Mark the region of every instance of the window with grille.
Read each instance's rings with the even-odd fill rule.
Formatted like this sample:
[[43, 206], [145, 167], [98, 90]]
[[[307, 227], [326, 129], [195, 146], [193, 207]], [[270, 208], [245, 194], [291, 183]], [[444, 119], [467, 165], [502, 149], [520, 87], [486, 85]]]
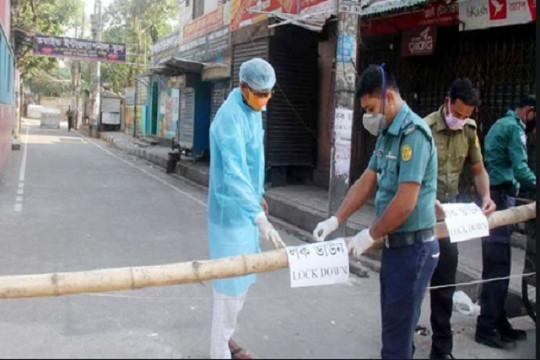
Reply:
[[204, 13], [204, 1], [202, 0], [194, 0], [193, 3], [193, 19], [195, 19], [203, 15]]

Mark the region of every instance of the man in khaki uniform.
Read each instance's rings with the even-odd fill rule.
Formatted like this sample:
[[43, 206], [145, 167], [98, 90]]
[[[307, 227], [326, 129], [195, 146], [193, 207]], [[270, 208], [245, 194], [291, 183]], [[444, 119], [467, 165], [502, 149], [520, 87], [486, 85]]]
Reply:
[[[446, 203], [455, 202], [458, 195], [459, 179], [466, 161], [470, 164], [470, 170], [474, 177], [474, 185], [481, 200], [483, 212], [488, 216], [497, 208], [490, 195], [489, 178], [482, 161], [482, 155], [476, 129], [476, 122], [469, 118], [478, 102], [478, 97], [469, 79], [456, 79], [450, 88], [443, 105], [437, 111], [430, 114], [424, 119], [430, 127], [437, 149], [438, 172], [437, 181], [437, 193], [436, 212], [439, 219], [445, 216], [439, 203]], [[432, 346], [429, 358], [436, 359], [452, 359], [452, 332], [450, 322], [453, 305], [452, 298], [456, 287], [449, 287], [430, 291], [431, 305]], [[431, 286], [437, 286], [454, 284], [457, 270], [458, 256], [457, 244], [450, 242], [449, 237], [439, 240], [440, 250], [439, 262], [431, 279]]]

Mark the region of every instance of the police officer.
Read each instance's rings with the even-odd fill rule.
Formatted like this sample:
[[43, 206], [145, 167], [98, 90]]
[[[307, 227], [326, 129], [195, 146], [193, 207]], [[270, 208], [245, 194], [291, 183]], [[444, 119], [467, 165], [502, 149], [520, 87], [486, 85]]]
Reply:
[[[519, 191], [536, 191], [536, 177], [527, 164], [525, 124], [535, 120], [535, 111], [536, 101], [535, 96], [531, 95], [522, 98], [516, 110], [510, 110], [493, 124], [486, 136], [484, 145], [485, 161], [491, 184], [491, 194], [499, 210], [504, 210], [515, 205], [517, 195]], [[475, 340], [490, 347], [506, 349], [515, 346], [515, 341], [526, 339], [526, 331], [513, 329], [507, 318], [504, 308], [504, 304], [508, 291], [509, 279], [483, 283], [480, 299], [481, 313], [477, 320]], [[509, 276], [511, 267], [511, 253], [510, 240], [514, 225], [509, 225], [492, 229], [489, 236], [482, 239], [483, 280]]]
[[357, 93], [364, 111], [363, 125], [369, 132], [377, 137], [376, 147], [371, 157], [368, 167], [348, 192], [344, 201], [334, 216], [318, 224], [312, 235], [318, 241], [322, 241], [368, 201], [375, 191], [376, 221], [368, 228], [363, 230], [351, 239], [347, 247], [357, 258], [374, 244], [374, 239], [384, 237], [386, 245], [383, 250], [380, 276], [382, 325], [382, 358], [412, 358], [414, 330], [419, 319], [422, 301], [428, 284], [438, 260], [439, 246], [434, 235], [435, 216], [434, 212], [437, 168], [436, 149], [428, 126], [418, 115], [413, 112], [401, 97], [394, 76], [381, 66], [371, 65], [361, 74]]
[[[490, 196], [489, 183], [489, 177], [483, 165], [481, 152], [477, 134], [475, 121], [469, 118], [478, 102], [478, 98], [470, 80], [465, 78], [455, 80], [451, 86], [442, 106], [435, 112], [428, 115], [425, 119], [431, 130], [437, 149], [438, 166], [437, 187], [437, 200], [436, 211], [440, 218], [444, 217], [440, 203], [455, 202], [458, 195], [459, 179], [464, 167], [465, 161], [469, 164], [476, 188], [481, 200], [483, 212], [488, 216], [497, 208]], [[430, 359], [453, 359], [452, 351], [453, 343], [450, 321], [453, 307], [453, 294], [455, 290], [455, 286], [430, 290], [431, 310], [432, 344], [430, 355]], [[457, 244], [450, 242], [449, 238], [439, 239], [440, 253], [439, 261], [431, 280], [431, 286], [441, 286], [455, 283], [458, 260]]]

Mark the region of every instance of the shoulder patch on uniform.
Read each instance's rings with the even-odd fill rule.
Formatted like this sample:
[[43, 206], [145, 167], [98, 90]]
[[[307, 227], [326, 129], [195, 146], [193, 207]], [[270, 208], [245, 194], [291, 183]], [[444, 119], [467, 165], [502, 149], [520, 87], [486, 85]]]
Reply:
[[411, 159], [413, 152], [413, 151], [410, 145], [408, 144], [404, 144], [401, 149], [401, 157], [404, 162], [408, 161]]
[[438, 110], [437, 112], [432, 113], [428, 115], [428, 116], [424, 118], [424, 120], [430, 127], [436, 124], [437, 122], [437, 117], [439, 114]]
[[524, 146], [526, 146], [527, 141], [527, 137], [525, 133], [523, 132], [520, 133], [521, 140]]
[[417, 127], [413, 124], [412, 124], [406, 128], [405, 129], [403, 133], [405, 134], [403, 135], [408, 135], [413, 132], [416, 128]]
[[413, 123], [411, 119], [408, 117], [406, 117], [403, 121], [401, 125], [401, 129], [405, 129], [406, 128]]
[[468, 125], [474, 127], [475, 129], [477, 128], [477, 124], [476, 124], [475, 120], [468, 118], [470, 119], [466, 119], [465, 124], [466, 125]]

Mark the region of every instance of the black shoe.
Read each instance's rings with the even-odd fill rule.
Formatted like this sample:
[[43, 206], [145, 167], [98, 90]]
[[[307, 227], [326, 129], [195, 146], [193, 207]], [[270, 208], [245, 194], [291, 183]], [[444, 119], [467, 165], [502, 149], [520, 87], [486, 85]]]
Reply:
[[510, 328], [511, 329], [500, 330], [502, 340], [505, 341], [509, 342], [514, 341], [519, 341], [526, 340], [527, 338], [527, 333], [523, 330], [516, 329]]
[[429, 359], [455, 359], [455, 358], [451, 353], [445, 354], [441, 354], [437, 352], [432, 349], [430, 352], [429, 357]]
[[501, 335], [497, 332], [493, 332], [492, 334], [488, 334], [478, 333], [475, 334], [475, 341], [490, 347], [500, 349], [510, 349], [515, 347], [516, 345], [515, 341], [512, 340], [508, 341], [503, 340]]

